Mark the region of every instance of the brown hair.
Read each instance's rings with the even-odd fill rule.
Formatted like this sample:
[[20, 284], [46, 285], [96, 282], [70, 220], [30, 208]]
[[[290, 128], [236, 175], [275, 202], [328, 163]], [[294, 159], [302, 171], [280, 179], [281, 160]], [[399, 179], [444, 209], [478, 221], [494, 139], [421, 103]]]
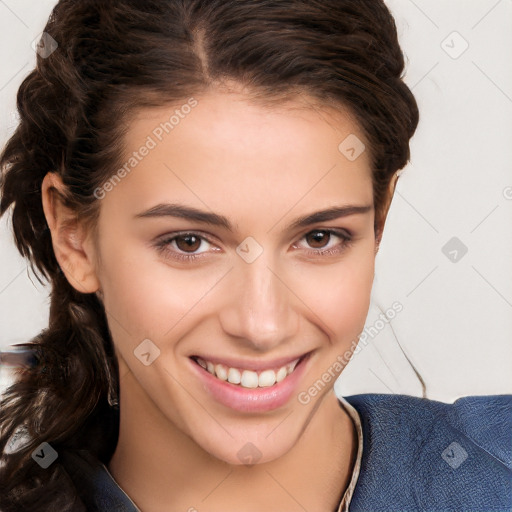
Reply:
[[[118, 370], [105, 312], [96, 294], [81, 294], [68, 283], [56, 260], [42, 207], [41, 182], [48, 171], [58, 172], [67, 190], [64, 203], [93, 226], [101, 203], [93, 193], [118, 170], [123, 150], [122, 142], [130, 116], [141, 108], [180, 102], [231, 82], [240, 84], [255, 101], [271, 104], [305, 94], [320, 106], [348, 110], [361, 127], [372, 159], [376, 228], [381, 220], [390, 180], [409, 160], [409, 142], [419, 121], [416, 101], [403, 81], [404, 60], [392, 15], [381, 0], [61, 0], [53, 10], [45, 30], [60, 46], [48, 57], [38, 56], [37, 65], [20, 86], [17, 98], [20, 123], [0, 156], [1, 197], [0, 216], [12, 206], [12, 222], [16, 246], [29, 260], [34, 273], [49, 281], [52, 287], [49, 327], [31, 341], [40, 363], [23, 373], [6, 392], [0, 407], [0, 509], [6, 512], [13, 510], [72, 510], [76, 498], [58, 461], [44, 471], [31, 458], [32, 451], [45, 440], [57, 451], [85, 447], [107, 465], [117, 443], [119, 414], [116, 398], [118, 391]], [[15, 450], [6, 449], [17, 431], [28, 434], [25, 444]]]

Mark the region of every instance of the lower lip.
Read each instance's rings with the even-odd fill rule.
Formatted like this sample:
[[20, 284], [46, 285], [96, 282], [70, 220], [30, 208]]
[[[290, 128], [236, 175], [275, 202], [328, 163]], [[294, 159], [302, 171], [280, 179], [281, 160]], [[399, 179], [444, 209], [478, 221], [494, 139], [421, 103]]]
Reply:
[[245, 388], [239, 385], [235, 385], [219, 379], [211, 374], [190, 358], [193, 368], [203, 382], [205, 390], [219, 402], [225, 406], [238, 411], [245, 412], [265, 412], [270, 411], [282, 406], [288, 402], [296, 390], [301, 378], [305, 371], [309, 357], [309, 353], [297, 364], [293, 372], [279, 383], [269, 387], [257, 388]]

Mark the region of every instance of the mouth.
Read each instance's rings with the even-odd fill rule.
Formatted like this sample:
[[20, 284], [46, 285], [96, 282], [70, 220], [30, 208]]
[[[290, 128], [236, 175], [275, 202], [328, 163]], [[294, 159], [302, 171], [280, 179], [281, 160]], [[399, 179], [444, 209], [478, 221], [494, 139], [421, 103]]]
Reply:
[[216, 362], [197, 356], [192, 356], [191, 359], [197, 364], [218, 380], [231, 384], [234, 386], [249, 389], [272, 387], [287, 379], [303, 361], [308, 357], [311, 351], [286, 363], [274, 364], [267, 363], [269, 367], [258, 370], [248, 368], [243, 365], [237, 366], [233, 366], [220, 362]]
[[200, 356], [196, 355], [189, 357], [192, 373], [196, 375], [203, 388], [212, 400], [230, 409], [245, 413], [264, 413], [276, 410], [290, 403], [293, 396], [297, 395], [300, 384], [309, 367], [310, 357], [314, 350], [300, 356], [291, 358], [284, 358], [270, 362], [234, 360], [222, 360], [208, 356]]

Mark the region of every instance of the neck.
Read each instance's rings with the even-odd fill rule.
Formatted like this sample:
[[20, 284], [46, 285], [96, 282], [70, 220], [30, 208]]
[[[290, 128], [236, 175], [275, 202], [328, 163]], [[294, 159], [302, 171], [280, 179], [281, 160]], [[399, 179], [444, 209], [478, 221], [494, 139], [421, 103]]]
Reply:
[[351, 419], [332, 391], [325, 397], [294, 447], [280, 458], [266, 463], [249, 466], [229, 464], [210, 455], [163, 416], [130, 372], [123, 378], [120, 400], [120, 432], [117, 446], [108, 468], [115, 480], [143, 512], [173, 512], [206, 510], [213, 512], [240, 510], [246, 512], [267, 511], [336, 511], [350, 479], [357, 450], [357, 435]]

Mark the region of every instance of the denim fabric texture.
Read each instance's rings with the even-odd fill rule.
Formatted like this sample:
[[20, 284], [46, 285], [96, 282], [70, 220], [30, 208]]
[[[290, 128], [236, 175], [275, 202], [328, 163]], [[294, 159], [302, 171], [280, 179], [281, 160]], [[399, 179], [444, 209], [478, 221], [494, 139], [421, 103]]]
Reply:
[[512, 511], [512, 395], [472, 396], [460, 398], [452, 404], [402, 395], [362, 394], [344, 398], [357, 409], [363, 423], [364, 447], [360, 474], [350, 504], [350, 512], [386, 511], [401, 512], [417, 511], [506, 512]]

